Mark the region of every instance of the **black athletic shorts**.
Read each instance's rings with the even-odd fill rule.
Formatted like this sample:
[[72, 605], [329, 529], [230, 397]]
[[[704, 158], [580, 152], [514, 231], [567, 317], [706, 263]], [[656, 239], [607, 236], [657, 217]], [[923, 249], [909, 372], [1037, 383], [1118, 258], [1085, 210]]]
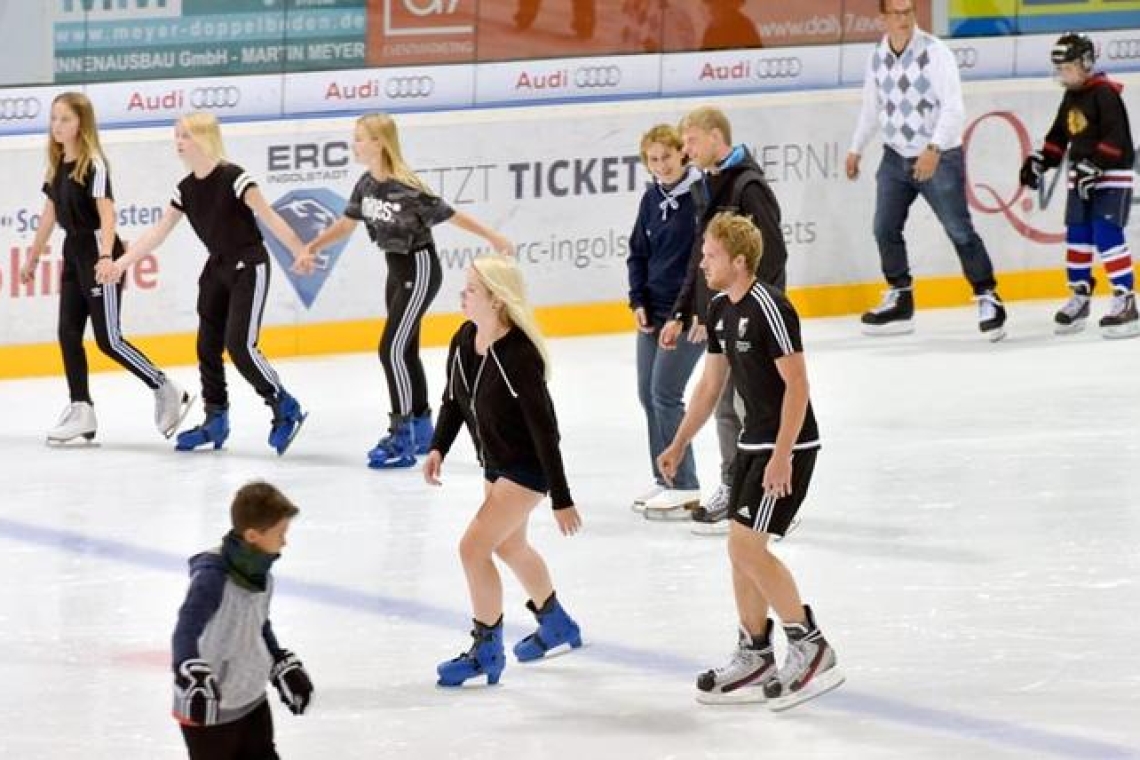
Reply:
[[759, 532], [783, 536], [793, 520], [808, 491], [817, 455], [817, 449], [793, 451], [792, 463], [791, 494], [778, 498], [765, 494], [763, 486], [764, 471], [771, 457], [771, 450], [737, 452], [729, 505], [729, 513], [736, 522]]
[[549, 485], [545, 475], [541, 472], [518, 466], [508, 466], [501, 468], [485, 468], [484, 479], [489, 483], [493, 483], [501, 477], [530, 490], [544, 495], [549, 493]]

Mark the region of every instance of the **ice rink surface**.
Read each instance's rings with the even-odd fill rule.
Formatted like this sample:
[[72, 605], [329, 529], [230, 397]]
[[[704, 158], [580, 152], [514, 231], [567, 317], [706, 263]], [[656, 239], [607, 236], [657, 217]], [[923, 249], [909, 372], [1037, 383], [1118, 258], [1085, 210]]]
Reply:
[[[443, 488], [426, 487], [417, 470], [378, 473], [363, 466], [388, 410], [382, 374], [372, 354], [275, 363], [286, 385], [312, 413], [293, 449], [280, 459], [265, 444], [270, 414], [231, 368], [233, 435], [224, 451], [178, 454], [154, 431], [152, 394], [126, 373], [97, 374], [91, 382], [100, 423], [97, 446], [51, 450], [42, 439], [67, 399], [62, 378], [0, 382], [0, 451], [0, 758], [27, 760], [166, 760], [185, 756], [170, 710], [169, 636], [186, 587], [185, 558], [220, 541], [234, 489], [254, 477], [278, 484], [303, 509], [279, 564], [273, 618], [279, 639], [303, 658], [318, 689], [310, 714], [294, 718], [273, 699], [280, 754], [287, 759], [405, 758], [1140, 758], [1140, 672], [1132, 651], [1140, 635], [1140, 341], [1108, 342], [1094, 331], [1062, 339], [1051, 333], [1052, 303], [1013, 303], [1007, 340], [991, 345], [978, 338], [972, 310], [921, 311], [915, 336], [871, 339], [858, 334], [856, 318], [807, 321], [804, 332], [813, 395], [824, 443], [800, 528], [776, 549], [794, 571], [849, 679], [840, 690], [781, 715], [759, 706], [709, 707], [693, 701], [695, 675], [727, 661], [737, 635], [723, 538], [693, 537], [684, 523], [650, 523], [631, 511], [628, 502], [650, 484], [643, 418], [636, 398], [633, 334], [553, 341], [554, 393], [571, 486], [586, 526], [571, 540], [559, 536], [545, 502], [532, 518], [532, 538], [551, 564], [560, 598], [581, 624], [588, 645], [571, 654], [524, 667], [511, 661], [498, 688], [437, 689], [434, 665], [468, 647], [469, 610], [455, 545], [480, 496], [480, 473], [466, 442], [445, 463]], [[506, 575], [508, 644], [531, 629], [521, 588]], [[697, 443], [704, 490], [715, 486], [716, 446], [711, 423]], [[426, 351], [433, 398], [442, 391], [443, 349]], [[171, 374], [196, 388], [196, 370], [178, 366]]]

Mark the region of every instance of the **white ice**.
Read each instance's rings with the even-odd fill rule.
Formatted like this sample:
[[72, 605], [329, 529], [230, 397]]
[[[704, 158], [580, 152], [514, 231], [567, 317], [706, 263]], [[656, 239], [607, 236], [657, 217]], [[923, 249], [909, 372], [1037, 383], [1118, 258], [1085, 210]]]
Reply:
[[[728, 659], [737, 631], [723, 538], [694, 537], [684, 524], [646, 522], [628, 504], [650, 481], [642, 417], [635, 394], [633, 335], [554, 340], [554, 393], [571, 486], [585, 518], [585, 531], [570, 540], [558, 535], [546, 504], [532, 518], [532, 537], [552, 567], [559, 596], [582, 625], [588, 646], [566, 656], [526, 666], [510, 663], [499, 687], [441, 690], [434, 685], [435, 665], [467, 647], [470, 609], [455, 544], [479, 501], [479, 473], [466, 442], [446, 462], [442, 488], [425, 487], [418, 471], [374, 472], [363, 465], [388, 406], [381, 371], [372, 354], [276, 363], [281, 376], [312, 414], [293, 449], [280, 459], [265, 444], [269, 413], [231, 368], [233, 435], [224, 451], [178, 454], [152, 429], [152, 394], [125, 373], [98, 374], [91, 381], [100, 423], [97, 448], [48, 449], [42, 437], [67, 399], [63, 378], [0, 382], [0, 757], [24, 760], [174, 759], [185, 755], [170, 707], [169, 635], [186, 586], [185, 557], [216, 543], [227, 526], [229, 497], [251, 477], [274, 481], [302, 507], [277, 572], [273, 617], [280, 640], [304, 659], [318, 688], [310, 714], [294, 718], [271, 696], [283, 758], [753, 758], [1140, 757], [1140, 671], [1132, 648], [1140, 638], [1140, 503], [1140, 341], [1106, 342], [1094, 330], [1064, 339], [1051, 334], [1052, 303], [1013, 303], [1007, 341], [991, 345], [978, 338], [971, 310], [921, 311], [915, 336], [876, 339], [859, 336], [856, 318], [807, 321], [805, 338], [813, 396], [825, 443], [799, 529], [778, 547], [837, 652], [849, 681], [839, 690], [782, 715], [758, 705], [712, 708], [693, 701], [695, 675]], [[505, 574], [509, 643], [530, 627], [520, 586]], [[706, 491], [714, 485], [716, 446], [710, 423], [698, 441], [698, 460]], [[425, 352], [433, 396], [441, 391], [442, 350]], [[195, 369], [178, 366], [173, 375], [193, 388]]]

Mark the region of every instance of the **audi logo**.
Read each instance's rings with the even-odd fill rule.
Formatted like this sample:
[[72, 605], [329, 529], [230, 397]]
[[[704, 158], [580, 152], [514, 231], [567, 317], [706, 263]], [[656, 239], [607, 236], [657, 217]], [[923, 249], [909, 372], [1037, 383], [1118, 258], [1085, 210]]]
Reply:
[[389, 98], [400, 99], [423, 98], [430, 96], [434, 91], [434, 78], [426, 75], [418, 75], [414, 76], [401, 76], [388, 78], [385, 83], [385, 93]]
[[622, 75], [621, 67], [614, 65], [600, 65], [598, 66], [579, 66], [574, 73], [574, 85], [580, 88], [599, 88], [614, 87], [621, 83]]
[[755, 78], [760, 79], [790, 79], [798, 77], [802, 73], [803, 67], [801, 59], [797, 57], [773, 57], [771, 58], [763, 58], [755, 60]]
[[1129, 60], [1140, 59], [1140, 39], [1115, 39], [1109, 42], [1106, 49], [1106, 54], [1109, 59], [1118, 60]]
[[40, 114], [42, 106], [38, 97], [0, 97], [0, 121], [10, 121], [27, 120], [35, 118]]
[[191, 90], [189, 94], [189, 101], [191, 106], [198, 109], [211, 108], [234, 108], [239, 104], [241, 97], [240, 89], [235, 86], [213, 86], [211, 87], [201, 87]]
[[976, 67], [978, 63], [979, 55], [978, 50], [973, 47], [963, 47], [959, 48], [950, 48], [955, 57], [957, 64], [960, 69], [972, 69]]

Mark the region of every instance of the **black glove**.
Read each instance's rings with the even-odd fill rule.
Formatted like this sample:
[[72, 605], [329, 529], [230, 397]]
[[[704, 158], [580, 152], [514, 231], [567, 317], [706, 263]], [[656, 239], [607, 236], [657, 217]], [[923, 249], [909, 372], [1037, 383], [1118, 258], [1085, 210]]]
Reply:
[[310, 703], [313, 690], [313, 685], [300, 660], [291, 652], [285, 650], [275, 663], [271, 671], [270, 677], [273, 684], [277, 689], [283, 702], [291, 712], [297, 715], [302, 715]]
[[1076, 180], [1075, 182], [1078, 194], [1082, 200], [1086, 201], [1090, 199], [1092, 193], [1099, 179], [1104, 173], [1102, 169], [1087, 159], [1084, 159], [1073, 168], [1076, 174]]
[[218, 705], [221, 697], [215, 677], [209, 664], [201, 659], [189, 659], [182, 662], [179, 666], [174, 678], [175, 708], [175, 717], [181, 722], [192, 725], [206, 726], [216, 724], [218, 719]]
[[1035, 190], [1039, 188], [1041, 180], [1048, 167], [1047, 166], [1043, 155], [1040, 151], [1036, 151], [1027, 156], [1021, 167], [1019, 177], [1021, 185], [1029, 188]]

